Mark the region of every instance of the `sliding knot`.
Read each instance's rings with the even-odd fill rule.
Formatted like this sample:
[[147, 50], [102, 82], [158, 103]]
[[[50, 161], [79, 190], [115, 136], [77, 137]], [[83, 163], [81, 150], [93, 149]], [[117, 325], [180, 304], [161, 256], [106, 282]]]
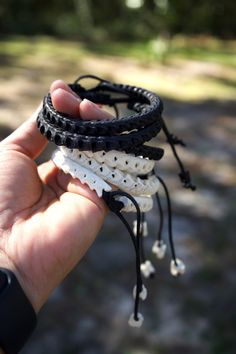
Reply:
[[186, 143], [181, 139], [177, 136], [171, 133], [169, 133], [167, 137], [167, 141], [171, 144], [171, 143], [175, 145], [181, 145], [182, 147], [186, 147]]
[[191, 179], [191, 177], [189, 171], [183, 170], [183, 171], [179, 173], [179, 175], [180, 179], [183, 184], [184, 188], [191, 189], [193, 191], [197, 190], [196, 189], [196, 186], [192, 184]]
[[124, 203], [123, 202], [116, 199], [115, 198], [115, 194], [114, 196], [112, 192], [103, 192], [103, 198], [110, 210], [115, 213], [120, 212], [123, 207], [124, 207]]

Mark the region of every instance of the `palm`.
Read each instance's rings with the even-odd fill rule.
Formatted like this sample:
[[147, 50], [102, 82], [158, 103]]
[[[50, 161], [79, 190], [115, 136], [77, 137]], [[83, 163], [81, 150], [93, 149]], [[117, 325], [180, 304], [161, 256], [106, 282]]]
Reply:
[[[94, 239], [103, 221], [105, 213], [104, 205], [97, 195], [79, 182], [74, 180], [69, 176], [58, 171], [51, 161], [37, 167], [35, 163], [26, 153], [28, 146], [22, 147], [25, 139], [21, 138], [21, 144], [17, 141], [18, 137], [12, 137], [3, 146], [0, 156], [0, 193], [1, 197], [0, 208], [0, 226], [2, 233], [0, 240], [0, 258], [1, 264], [9, 266], [16, 271], [25, 290], [36, 310], [38, 310], [46, 300], [49, 294], [80, 259]], [[43, 139], [37, 131], [37, 139]], [[18, 145], [14, 145], [16, 140]]]
[[[60, 187], [57, 180], [56, 169], [50, 162], [37, 168], [34, 162], [23, 154], [13, 151], [8, 151], [0, 156], [0, 165], [7, 164], [6, 168], [0, 172], [1, 182], [0, 193], [3, 197], [2, 207], [4, 218], [0, 218], [1, 226], [8, 234], [9, 226], [13, 225], [10, 238], [1, 237], [1, 248], [13, 262], [27, 278], [23, 280], [32, 287], [36, 293], [41, 294], [41, 289], [49, 289], [44, 293], [45, 299], [34, 299], [36, 307], [40, 306], [39, 302], [45, 301], [49, 293], [61, 279], [61, 273], [59, 278], [55, 276], [58, 266], [63, 265], [63, 271], [65, 276], [88, 247], [94, 238], [102, 222], [103, 214], [96, 204], [96, 196], [85, 187], [81, 187], [81, 195], [67, 192]], [[49, 278], [54, 280], [50, 287], [46, 286]], [[87, 193], [86, 198], [82, 194]]]

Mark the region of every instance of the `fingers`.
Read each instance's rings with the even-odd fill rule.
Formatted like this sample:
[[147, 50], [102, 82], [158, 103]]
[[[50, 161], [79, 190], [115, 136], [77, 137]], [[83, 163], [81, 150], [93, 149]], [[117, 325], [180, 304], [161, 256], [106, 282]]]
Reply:
[[71, 90], [69, 86], [65, 84], [62, 80], [57, 80], [52, 84], [50, 89], [52, 100], [53, 105], [56, 110], [60, 112], [68, 114], [74, 117], [79, 117], [85, 120], [92, 120], [113, 119], [114, 117], [109, 113], [103, 110], [96, 104], [86, 99], [82, 100]]
[[51, 159], [48, 161], [38, 166], [38, 174], [42, 182], [49, 185], [54, 182], [55, 178], [56, 173], [57, 175], [58, 169]]
[[[52, 102], [55, 109], [59, 111], [70, 115], [74, 117], [79, 117], [85, 120], [89, 120], [112, 119], [113, 117], [111, 114], [105, 111], [98, 107], [98, 105], [86, 99], [82, 100], [76, 95], [73, 93], [71, 93], [71, 89], [61, 80], [58, 80], [51, 85], [51, 92]], [[71, 176], [60, 171], [59, 171], [57, 175], [57, 180], [58, 184], [63, 191], [81, 195], [90, 200], [99, 207], [99, 209], [103, 211], [107, 209], [102, 199], [97, 196], [96, 192], [90, 190], [88, 186], [83, 184], [77, 179], [72, 178]]]
[[[82, 100], [61, 80], [53, 82], [50, 89], [52, 97], [52, 101], [55, 108], [57, 110], [75, 117], [81, 117], [82, 119], [89, 120], [112, 119], [113, 117], [111, 114], [103, 110], [92, 102], [86, 99]], [[42, 103], [30, 118], [25, 122], [8, 137], [1, 142], [1, 146], [20, 152], [33, 159], [35, 159], [40, 154], [47, 144], [47, 141], [45, 137], [41, 135], [36, 125], [36, 119], [41, 108]]]
[[80, 195], [88, 199], [94, 203], [103, 213], [107, 208], [105, 203], [102, 198], [98, 197], [95, 191], [90, 190], [86, 184], [83, 184], [77, 179], [72, 178], [69, 174], [66, 174], [59, 170], [51, 160], [50, 160], [38, 166], [38, 173], [43, 183], [50, 186], [58, 196], [61, 193], [67, 192]]
[[53, 105], [56, 110], [60, 112], [68, 114], [75, 117], [80, 115], [80, 106], [81, 100], [77, 95], [77, 97], [66, 90], [61, 88], [56, 88], [55, 90], [51, 92], [51, 96]]
[[[79, 117], [83, 119], [110, 119], [114, 117], [107, 112], [101, 109], [97, 105], [90, 101], [86, 99], [82, 100], [73, 92], [69, 86], [65, 84], [62, 80], [57, 80], [52, 83], [50, 90], [53, 105], [56, 110], [60, 112], [68, 114], [74, 117]], [[54, 175], [54, 170], [51, 165], [46, 165], [49, 166], [47, 171], [44, 165], [43, 170], [40, 167], [39, 171], [40, 177], [44, 183], [49, 183], [47, 179]], [[71, 188], [68, 189], [66, 186], [62, 187], [65, 191], [70, 191], [72, 192]], [[71, 186], [74, 185], [74, 180], [70, 177], [71, 184], [67, 184]], [[75, 189], [78, 190], [78, 187]], [[95, 194], [97, 193], [91, 192]]]

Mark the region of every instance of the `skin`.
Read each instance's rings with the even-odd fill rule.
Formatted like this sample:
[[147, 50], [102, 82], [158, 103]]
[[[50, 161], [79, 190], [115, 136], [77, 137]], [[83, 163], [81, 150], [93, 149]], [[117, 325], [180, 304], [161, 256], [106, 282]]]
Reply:
[[[39, 133], [35, 122], [40, 106], [33, 116], [8, 137], [0, 143], [0, 266], [11, 269], [15, 274], [37, 313], [47, 300], [50, 294], [81, 259], [94, 240], [105, 218], [107, 211], [103, 200], [98, 198], [95, 192], [71, 177], [58, 170], [50, 160], [38, 167], [33, 160], [43, 151], [48, 141]], [[54, 107], [59, 111], [85, 119], [108, 119], [112, 116], [88, 100], [81, 101], [64, 82], [57, 80], [52, 84], [50, 89]]]

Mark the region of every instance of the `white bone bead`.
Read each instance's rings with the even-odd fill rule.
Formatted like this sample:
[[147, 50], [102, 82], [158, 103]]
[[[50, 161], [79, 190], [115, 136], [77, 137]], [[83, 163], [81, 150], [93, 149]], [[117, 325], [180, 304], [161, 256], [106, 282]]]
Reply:
[[[146, 301], [147, 295], [147, 289], [144, 285], [143, 283], [141, 292], [139, 292], [139, 298], [144, 301], [145, 299]], [[136, 298], [136, 291], [137, 287], [135, 284], [133, 291], [133, 297]]]
[[148, 230], [147, 221], [144, 221], [142, 224], [142, 233], [144, 237], [147, 237], [148, 235]]
[[148, 278], [152, 275], [155, 274], [155, 269], [151, 262], [148, 260], [145, 261], [145, 262], [141, 264], [140, 268], [142, 273], [144, 277]]
[[186, 270], [186, 267], [183, 261], [177, 258], [176, 261], [177, 264], [176, 265], [174, 260], [171, 260], [170, 267], [170, 271], [173, 276], [176, 276], [184, 274]]
[[136, 237], [137, 233], [137, 220], [134, 220], [133, 223], [133, 232], [135, 235]]
[[164, 240], [156, 240], [152, 248], [152, 252], [155, 254], [158, 259], [163, 259], [165, 255], [167, 246], [166, 245], [163, 241]]
[[[140, 225], [142, 232], [142, 236], [147, 237], [148, 235], [148, 230], [147, 221], [145, 221]], [[133, 223], [133, 231], [136, 236], [137, 234], [137, 220], [134, 220]], [[135, 199], [137, 199], [136, 197]], [[139, 205], [140, 207], [140, 204]]]
[[140, 328], [142, 326], [144, 319], [141, 313], [138, 313], [138, 320], [135, 320], [134, 315], [133, 313], [132, 313], [129, 319], [128, 324], [132, 327]]

